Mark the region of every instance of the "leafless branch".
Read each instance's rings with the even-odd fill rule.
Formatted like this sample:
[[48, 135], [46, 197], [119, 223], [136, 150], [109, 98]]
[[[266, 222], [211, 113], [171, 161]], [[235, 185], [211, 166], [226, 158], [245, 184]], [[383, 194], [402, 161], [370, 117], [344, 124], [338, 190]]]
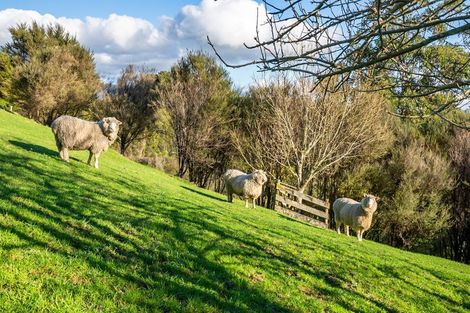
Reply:
[[[381, 0], [371, 0], [367, 1], [355, 0], [308, 0], [286, 1], [282, 6], [273, 1], [264, 0], [265, 18], [259, 20], [254, 44], [246, 45], [247, 49], [259, 50], [259, 58], [242, 64], [230, 64], [219, 53], [215, 44], [208, 38], [208, 43], [222, 62], [229, 67], [235, 68], [256, 65], [261, 72], [296, 72], [313, 79], [317, 82], [314, 87], [324, 80], [331, 77], [339, 77], [336, 81], [340, 84], [360, 77], [362, 81], [367, 79], [374, 84], [367, 84], [373, 89], [387, 89], [393, 91], [396, 97], [419, 98], [430, 97], [438, 93], [451, 93], [458, 96], [470, 89], [468, 58], [468, 43], [465, 39], [470, 30], [470, 6], [468, 1], [462, 0], [403, 1]], [[467, 55], [467, 61], [456, 65], [454, 70], [450, 74], [421, 62], [423, 49], [444, 44], [458, 46], [463, 43], [463, 53]], [[432, 83], [427, 85], [414, 78], [418, 76], [432, 78]], [[413, 94], [401, 92], [409, 87], [415, 91]], [[384, 77], [393, 77], [392, 83]]]

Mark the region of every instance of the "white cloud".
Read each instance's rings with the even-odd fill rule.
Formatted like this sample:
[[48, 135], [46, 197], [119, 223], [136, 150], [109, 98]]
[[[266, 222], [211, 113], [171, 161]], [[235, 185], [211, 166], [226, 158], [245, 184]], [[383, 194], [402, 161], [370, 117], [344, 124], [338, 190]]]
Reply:
[[113, 59], [111, 55], [106, 53], [95, 53], [94, 56], [95, 60], [97, 63], [106, 64], [111, 64], [113, 63]]
[[55, 23], [57, 19], [53, 16], [49, 14], [42, 15], [35, 11], [26, 10], [7, 9], [0, 11], [0, 43], [2, 45], [10, 39], [10, 35], [8, 30], [10, 26], [11, 27], [21, 23], [29, 23], [34, 20], [41, 21], [41, 23], [46, 24]]
[[257, 13], [261, 20], [265, 19], [265, 8], [253, 0], [236, 0], [224, 1], [202, 0], [199, 5], [190, 5], [184, 6], [175, 18], [164, 16], [159, 17], [160, 22], [157, 26], [144, 19], [123, 15], [111, 14], [106, 18], [88, 17], [81, 19], [54, 16], [49, 14], [43, 14], [30, 10], [8, 9], [0, 11], [0, 45], [5, 44], [10, 38], [8, 28], [21, 23], [31, 23], [35, 21], [43, 25], [58, 23], [77, 38], [82, 44], [93, 51], [98, 70], [103, 76], [116, 76], [127, 63], [143, 64], [161, 70], [167, 69], [181, 56], [188, 50], [199, 49], [210, 51], [205, 38], [209, 36], [220, 52], [230, 62], [246, 61], [255, 57], [255, 52], [245, 49], [244, 43], [252, 44], [256, 33]]
[[78, 31], [77, 38], [83, 43], [88, 45], [94, 50], [105, 51], [111, 53], [127, 53], [137, 51], [146, 51], [157, 48], [159, 43], [163, 43], [164, 39], [162, 34], [148, 21], [138, 18], [122, 15], [111, 14], [107, 19], [96, 18], [92, 17], [87, 17], [81, 28]]
[[180, 38], [192, 38], [205, 41], [208, 34], [212, 41], [222, 46], [227, 46], [231, 48], [238, 48], [242, 47], [244, 43], [250, 44], [254, 43], [253, 39], [256, 34], [256, 25], [258, 16], [260, 21], [264, 21], [266, 13], [264, 6], [254, 1], [248, 0], [215, 1], [211, 0], [204, 0], [198, 5], [188, 5], [182, 8], [178, 21], [176, 25], [177, 33]]

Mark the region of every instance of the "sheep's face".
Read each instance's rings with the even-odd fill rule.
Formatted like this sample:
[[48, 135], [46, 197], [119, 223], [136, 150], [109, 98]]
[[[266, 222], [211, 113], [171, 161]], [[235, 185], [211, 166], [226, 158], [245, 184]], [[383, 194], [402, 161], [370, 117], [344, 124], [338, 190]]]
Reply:
[[370, 213], [374, 213], [376, 211], [377, 207], [377, 202], [379, 199], [380, 198], [373, 195], [365, 194], [364, 193], [364, 197], [361, 201], [361, 204], [364, 210]]
[[119, 126], [123, 123], [113, 117], [106, 117], [102, 119], [103, 130], [104, 134], [108, 136], [112, 135], [116, 136], [119, 130]]
[[261, 185], [265, 184], [267, 181], [268, 180], [267, 177], [266, 173], [262, 170], [256, 170], [253, 172], [253, 176], [256, 182]]

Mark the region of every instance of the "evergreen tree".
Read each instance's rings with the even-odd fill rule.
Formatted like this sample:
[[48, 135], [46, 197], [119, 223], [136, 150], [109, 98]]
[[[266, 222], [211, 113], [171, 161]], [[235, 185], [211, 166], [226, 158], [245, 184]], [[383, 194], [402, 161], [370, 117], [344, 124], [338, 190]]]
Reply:
[[57, 117], [64, 114], [81, 115], [90, 104], [100, 87], [100, 81], [95, 69], [92, 53], [87, 49], [80, 45], [76, 38], [67, 33], [63, 27], [58, 25], [41, 26], [34, 22], [31, 26], [23, 24], [10, 28], [12, 40], [5, 45], [5, 52], [10, 56], [14, 69], [14, 76], [12, 86], [12, 98], [20, 107], [21, 113], [42, 123], [49, 124]]

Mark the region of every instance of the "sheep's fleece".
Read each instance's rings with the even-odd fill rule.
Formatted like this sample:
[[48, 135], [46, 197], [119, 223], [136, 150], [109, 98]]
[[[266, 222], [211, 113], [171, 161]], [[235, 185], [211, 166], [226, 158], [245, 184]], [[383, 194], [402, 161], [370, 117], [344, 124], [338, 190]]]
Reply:
[[68, 162], [69, 160], [68, 150], [89, 150], [88, 166], [89, 166], [93, 155], [95, 159], [94, 166], [98, 169], [98, 159], [101, 153], [106, 151], [111, 144], [116, 140], [119, 128], [122, 123], [114, 117], [106, 117], [97, 122], [86, 121], [75, 117], [65, 115], [59, 117], [51, 123], [51, 129], [54, 134], [59, 152], [62, 159]]
[[379, 198], [372, 195], [365, 194], [363, 199], [359, 202], [348, 198], [338, 198], [333, 204], [333, 209], [337, 232], [340, 233], [340, 227], [343, 223], [345, 226], [345, 232], [349, 237], [349, 226], [357, 233], [358, 240], [361, 241], [363, 236], [364, 231], [366, 231], [370, 228], [372, 221], [372, 217], [377, 208], [377, 202]]
[[255, 208], [255, 200], [261, 195], [263, 186], [267, 181], [267, 177], [265, 172], [261, 170], [255, 170], [249, 174], [243, 172], [235, 169], [228, 169], [223, 176], [225, 183], [227, 194], [227, 198], [228, 202], [232, 202], [233, 199], [232, 196], [234, 194], [241, 196], [245, 201], [245, 207], [248, 207], [248, 200], [252, 199], [251, 200], [253, 208]]

